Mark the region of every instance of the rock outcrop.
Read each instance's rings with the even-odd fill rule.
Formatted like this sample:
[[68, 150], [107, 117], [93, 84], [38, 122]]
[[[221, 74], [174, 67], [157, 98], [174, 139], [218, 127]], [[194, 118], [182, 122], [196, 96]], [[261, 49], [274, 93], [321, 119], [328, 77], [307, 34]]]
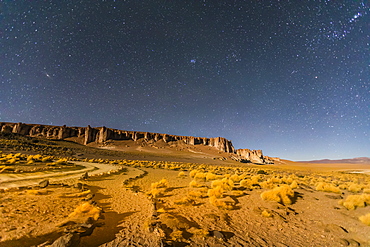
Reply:
[[235, 160], [242, 162], [264, 164], [273, 164], [274, 162], [273, 158], [271, 158], [262, 154], [262, 150], [258, 150], [242, 149], [237, 149], [236, 152]]
[[264, 164], [268, 164], [273, 163], [273, 159], [263, 155], [261, 150], [257, 150], [241, 149], [235, 150], [231, 141], [221, 137], [211, 138], [173, 135], [156, 133], [131, 131], [120, 130], [108, 128], [104, 126], [94, 128], [90, 126], [84, 127], [77, 127], [57, 126], [32, 124], [16, 123], [0, 122], [0, 131], [4, 133], [14, 133], [28, 136], [62, 140], [67, 138], [76, 137], [81, 139], [84, 145], [94, 142], [97, 143], [104, 143], [109, 140], [129, 140], [136, 141], [140, 140], [147, 141], [152, 141], [156, 142], [161, 140], [166, 143], [178, 141], [181, 141], [189, 145], [203, 145], [213, 147], [222, 152], [231, 153], [234, 159], [243, 162], [248, 162]]

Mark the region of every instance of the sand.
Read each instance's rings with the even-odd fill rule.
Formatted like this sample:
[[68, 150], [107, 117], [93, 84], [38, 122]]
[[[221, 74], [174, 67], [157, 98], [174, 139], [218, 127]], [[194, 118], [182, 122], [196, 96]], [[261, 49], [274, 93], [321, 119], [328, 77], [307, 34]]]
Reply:
[[[223, 194], [224, 200], [233, 202], [232, 210], [226, 210], [212, 205], [208, 197], [196, 198], [189, 204], [175, 204], [191, 191], [199, 191], [203, 188], [190, 188], [189, 183], [193, 180], [185, 170], [185, 177], [179, 177], [179, 171], [138, 167], [127, 167], [126, 172], [102, 177], [91, 178], [83, 182], [86, 186], [95, 195], [94, 199], [104, 211], [104, 219], [99, 220], [100, 224], [90, 236], [82, 237], [78, 246], [160, 246], [165, 243], [175, 246], [370, 246], [370, 227], [359, 221], [358, 217], [369, 212], [369, 207], [348, 210], [337, 203], [342, 199], [353, 193], [343, 190], [343, 194], [316, 191], [314, 186], [302, 184], [294, 190], [297, 197], [293, 204], [285, 205], [275, 202], [263, 200], [260, 195], [265, 189], [242, 190], [242, 195], [234, 191], [240, 190], [236, 182], [233, 190]], [[47, 240], [51, 241], [61, 235], [58, 223], [67, 217], [77, 205], [81, 204], [81, 198], [64, 199], [59, 196], [64, 193], [77, 193], [78, 189], [70, 187], [59, 187], [55, 185], [42, 189], [34, 189], [40, 191], [39, 195], [28, 194], [26, 190], [1, 192], [1, 210], [2, 214], [0, 246], [30, 246], [44, 243]], [[321, 172], [307, 171], [306, 166], [299, 170], [296, 163], [294, 169], [280, 167], [273, 170], [266, 168], [266, 173], [279, 175], [296, 174], [306, 176], [329, 177], [342, 176], [336, 171], [328, 172], [327, 167]], [[151, 189], [151, 184], [160, 181], [163, 177], [169, 182], [169, 187], [160, 189], [163, 194], [154, 200], [147, 194]], [[251, 175], [263, 167], [251, 165]], [[210, 188], [212, 183], [200, 180], [199, 183]], [[353, 174], [354, 178], [362, 179], [365, 175]], [[235, 168], [229, 168], [224, 173], [235, 170]], [[80, 180], [70, 181], [72, 186]], [[264, 210], [270, 217], [263, 217]], [[113, 165], [100, 165], [104, 167]]]

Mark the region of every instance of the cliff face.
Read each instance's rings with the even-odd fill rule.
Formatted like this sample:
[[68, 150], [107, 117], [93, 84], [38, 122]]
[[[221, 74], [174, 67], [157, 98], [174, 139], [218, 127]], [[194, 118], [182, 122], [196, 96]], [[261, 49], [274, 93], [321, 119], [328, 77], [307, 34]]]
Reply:
[[243, 149], [239, 149], [237, 150], [236, 151], [236, 155], [235, 159], [241, 162], [249, 162], [261, 164], [273, 164], [275, 159], [277, 158], [273, 158], [266, 156], [265, 157], [262, 153], [262, 150], [257, 150]]
[[91, 126], [83, 127], [52, 126], [48, 125], [42, 125], [18, 123], [14, 123], [0, 122], [0, 131], [4, 133], [15, 133], [32, 137], [38, 137], [54, 139], [63, 139], [73, 137], [78, 137], [83, 139], [83, 144], [86, 145], [91, 142], [102, 143], [106, 142], [108, 140], [129, 140], [136, 141], [141, 140], [148, 141], [152, 140], [156, 142], [162, 140], [166, 143], [176, 141], [182, 141], [186, 144], [191, 145], [203, 145], [213, 147], [222, 152], [225, 152], [233, 154], [234, 159], [242, 162], [265, 163], [273, 163], [272, 159], [266, 156], [263, 156], [261, 150], [257, 150], [241, 149], [235, 150], [231, 141], [221, 137], [211, 138], [172, 135], [156, 133], [131, 131], [120, 130], [103, 127], [92, 128]]

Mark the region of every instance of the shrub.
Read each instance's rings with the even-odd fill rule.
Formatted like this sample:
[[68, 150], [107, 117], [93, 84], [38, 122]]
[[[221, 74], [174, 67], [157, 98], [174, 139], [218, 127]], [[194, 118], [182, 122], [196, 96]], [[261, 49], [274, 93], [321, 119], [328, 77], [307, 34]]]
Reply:
[[272, 214], [266, 210], [263, 210], [261, 213], [262, 216], [265, 217], [272, 217]]
[[222, 180], [216, 180], [211, 183], [211, 187], [214, 188], [219, 186], [223, 188], [225, 190], [232, 190], [233, 186], [234, 186], [234, 182], [231, 180], [227, 178], [223, 178]]
[[152, 197], [156, 198], [162, 195], [162, 192], [158, 189], [154, 188], [147, 194], [154, 196]]
[[189, 193], [188, 191], [188, 195], [191, 197], [194, 197], [199, 198], [203, 197], [203, 193], [200, 191], [190, 191]]
[[195, 177], [193, 176], [195, 176], [197, 172], [200, 172], [197, 170], [192, 170], [191, 172], [190, 170], [189, 176], [193, 178]]
[[242, 179], [239, 175], [235, 174], [230, 176], [230, 180], [232, 180], [234, 182], [238, 182]]
[[363, 188], [363, 186], [358, 184], [352, 183], [351, 183], [347, 189], [349, 192], [356, 193], [360, 192]]
[[219, 199], [215, 196], [211, 196], [209, 199], [211, 204], [219, 208], [229, 210], [233, 209], [233, 205], [236, 203], [233, 201], [228, 201], [221, 199]]
[[367, 214], [359, 217], [359, 220], [363, 223], [369, 226], [370, 226], [370, 213]]
[[271, 190], [263, 192], [261, 195], [261, 198], [265, 200], [271, 201], [275, 201], [282, 204], [287, 205], [293, 204], [292, 203], [292, 199], [294, 196], [294, 192], [290, 186], [286, 185], [282, 185], [279, 187], [277, 187]]
[[178, 177], [185, 177], [186, 176], [185, 172], [181, 171], [180, 173], [179, 171]]
[[256, 173], [259, 174], [263, 174], [264, 175], [268, 173], [263, 170], [260, 170]]
[[17, 159], [16, 158], [12, 158], [8, 160], [7, 163], [11, 165], [13, 165], [17, 163]]
[[317, 182], [316, 189], [318, 191], [328, 192], [337, 193], [341, 193], [341, 190], [337, 187], [334, 186], [334, 185], [323, 182], [319, 182], [318, 184]]
[[224, 190], [221, 186], [217, 186], [217, 187], [210, 189], [209, 189], [207, 193], [208, 197], [212, 197], [221, 198], [223, 194]]
[[294, 189], [298, 188], [299, 186], [298, 187], [298, 182], [295, 180], [294, 179], [290, 185], [291, 188]]
[[89, 203], [90, 202], [86, 202], [76, 208], [73, 213], [72, 213], [68, 216], [75, 221], [82, 222], [80, 223], [84, 223], [88, 220], [87, 219], [91, 218], [96, 221], [97, 220], [98, 220], [101, 215], [102, 211], [102, 209]]
[[199, 187], [203, 187], [203, 185], [194, 180], [192, 180], [189, 184], [190, 187], [195, 188]]
[[210, 172], [208, 173], [207, 173], [206, 177], [206, 181], [210, 181], [215, 180], [219, 177], [215, 174]]
[[205, 180], [206, 178], [206, 173], [199, 172], [195, 174], [194, 179], [201, 180]]
[[53, 157], [49, 156], [45, 156], [47, 157], [44, 157], [40, 160], [43, 162], [49, 162], [53, 160]]
[[344, 206], [345, 207], [349, 210], [353, 210], [357, 208], [358, 207], [364, 207], [368, 205], [370, 205], [370, 195], [366, 194], [361, 194], [363, 195], [350, 195], [344, 200], [339, 201], [339, 204]]
[[162, 179], [158, 182], [152, 183], [151, 186], [152, 189], [159, 188], [166, 188], [170, 185], [169, 184], [167, 180], [163, 178], [164, 179]]

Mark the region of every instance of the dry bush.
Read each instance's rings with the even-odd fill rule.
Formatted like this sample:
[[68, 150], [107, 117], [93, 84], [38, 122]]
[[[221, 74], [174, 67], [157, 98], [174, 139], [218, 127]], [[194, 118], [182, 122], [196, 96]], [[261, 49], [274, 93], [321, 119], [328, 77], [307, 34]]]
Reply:
[[162, 192], [158, 189], [154, 188], [149, 192], [148, 193], [148, 194], [154, 197], [155, 198], [156, 198], [162, 195]]
[[231, 194], [235, 196], [240, 196], [244, 195], [244, 191], [237, 190], [233, 190], [232, 192], [231, 190]]
[[197, 174], [196, 173], [200, 172], [197, 170], [193, 170], [189, 172], [189, 176], [193, 178], [195, 178], [193, 177]]
[[165, 188], [166, 188], [170, 185], [169, 184], [167, 180], [163, 178], [164, 179], [162, 179], [158, 182], [152, 183], [151, 186], [152, 189]]
[[298, 182], [295, 180], [294, 179], [290, 185], [291, 188], [294, 189], [298, 188], [299, 186], [298, 187]]
[[203, 180], [203, 182], [206, 178], [206, 173], [200, 172], [199, 172], [195, 174], [194, 179], [199, 180]]
[[90, 218], [91, 218], [96, 221], [97, 220], [98, 220], [101, 215], [102, 211], [102, 209], [96, 206], [91, 204], [88, 202], [86, 202], [76, 208], [73, 213], [72, 213], [68, 216], [70, 220], [74, 221], [75, 222], [84, 223]]
[[13, 165], [17, 163], [17, 159], [16, 158], [12, 158], [8, 160], [7, 159], [7, 163], [11, 165]]
[[193, 180], [189, 183], [189, 187], [194, 188], [203, 187], [204, 185], [197, 182], [198, 181]]
[[218, 176], [215, 174], [210, 172], [208, 173], [207, 173], [206, 177], [206, 181], [210, 181], [218, 179]]
[[180, 173], [179, 171], [178, 177], [185, 177], [186, 176], [185, 172], [181, 171]]
[[275, 201], [282, 204], [287, 205], [288, 205], [292, 204], [292, 200], [294, 196], [294, 192], [290, 186], [288, 185], [282, 185], [279, 187], [277, 187], [271, 190], [263, 192], [261, 195], [261, 198], [265, 200], [271, 201]]
[[204, 197], [204, 193], [203, 193], [200, 191], [190, 191], [189, 193], [188, 191], [188, 196], [197, 198], [201, 198]]
[[240, 186], [245, 187], [247, 189], [252, 189], [256, 186], [260, 187], [259, 186], [258, 180], [256, 183], [256, 179], [244, 179], [240, 181]]
[[224, 190], [221, 186], [217, 186], [217, 187], [210, 189], [209, 189], [207, 193], [208, 197], [212, 197], [221, 198], [223, 196]]
[[231, 198], [219, 199], [215, 196], [211, 196], [209, 199], [212, 205], [222, 209], [230, 210], [234, 208], [235, 203]]
[[364, 207], [368, 205], [370, 205], [370, 195], [368, 194], [364, 194], [360, 195], [350, 195], [344, 200], [339, 201], [339, 204], [344, 206], [345, 207], [349, 210], [353, 210], [357, 208], [358, 207]]
[[261, 213], [261, 215], [264, 217], [268, 217], [266, 218], [271, 217], [272, 217], [272, 215], [269, 211], [265, 210], [264, 209]]
[[360, 192], [363, 188], [363, 186], [358, 184], [352, 183], [348, 186], [347, 190], [350, 192], [355, 193], [356, 193]]
[[163, 208], [161, 208], [156, 211], [159, 213], [165, 213], [167, 211]]
[[370, 213], [367, 214], [359, 217], [359, 220], [363, 223], [369, 226], [370, 226]]
[[237, 174], [232, 175], [230, 176], [230, 180], [232, 180], [234, 182], [238, 182], [243, 179], [242, 178], [242, 177]]
[[341, 190], [337, 187], [334, 186], [334, 185], [327, 183], [323, 182], [319, 182], [318, 184], [317, 182], [316, 189], [318, 191], [328, 192], [335, 193], [341, 193]]
[[283, 182], [283, 180], [282, 179], [275, 176], [275, 177], [270, 178], [268, 181], [272, 182], [270, 183], [278, 184], [282, 184]]
[[272, 182], [273, 181], [269, 179], [269, 180], [261, 182], [259, 184], [262, 188], [267, 189], [272, 189], [276, 187], [276, 185]]
[[58, 165], [67, 165], [68, 164], [68, 160], [65, 158], [64, 158], [57, 160], [55, 163]]
[[227, 178], [223, 178], [222, 180], [216, 180], [211, 183], [211, 187], [214, 188], [219, 186], [223, 189], [228, 191], [232, 190], [232, 189], [234, 186], [234, 182], [231, 180]]

